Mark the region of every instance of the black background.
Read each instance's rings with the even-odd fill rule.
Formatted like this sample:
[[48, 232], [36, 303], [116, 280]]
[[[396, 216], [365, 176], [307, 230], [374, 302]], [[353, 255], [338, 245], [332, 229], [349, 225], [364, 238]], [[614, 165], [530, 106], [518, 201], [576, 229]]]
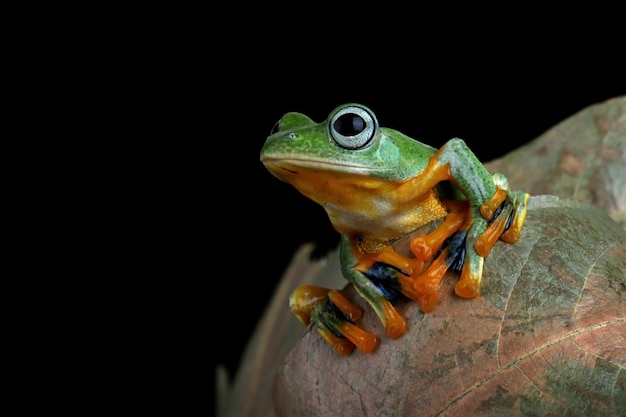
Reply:
[[259, 161], [259, 152], [276, 121], [286, 112], [298, 110], [320, 123], [338, 105], [348, 102], [364, 103], [376, 113], [380, 125], [396, 129], [422, 142], [438, 148], [453, 136], [463, 138], [479, 159], [486, 162], [498, 157], [539, 136], [560, 122], [589, 106], [626, 93], [626, 88], [618, 69], [593, 75], [587, 72], [569, 73], [542, 63], [524, 70], [510, 69], [505, 65], [467, 71], [452, 58], [436, 67], [411, 67], [408, 62], [377, 60], [373, 66], [324, 61], [319, 55], [296, 53], [283, 57], [278, 54], [261, 60], [235, 59], [210, 77], [207, 97], [201, 97], [211, 108], [197, 117], [207, 125], [195, 139], [208, 143], [205, 153], [191, 157], [200, 161], [197, 194], [209, 197], [201, 228], [204, 253], [200, 253], [201, 279], [206, 279], [207, 287], [199, 286], [207, 294], [189, 294], [194, 299], [205, 298], [208, 309], [201, 309], [200, 331], [209, 335], [211, 356], [235, 375], [245, 345], [293, 254], [304, 242], [317, 242], [316, 255], [322, 255], [338, 243], [338, 237], [321, 208], [298, 193], [295, 189], [272, 176]]

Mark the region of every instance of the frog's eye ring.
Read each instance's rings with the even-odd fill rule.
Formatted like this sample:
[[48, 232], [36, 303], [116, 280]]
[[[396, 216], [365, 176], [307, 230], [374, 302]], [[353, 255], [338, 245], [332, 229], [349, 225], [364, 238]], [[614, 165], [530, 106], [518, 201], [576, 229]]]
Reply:
[[368, 109], [357, 106], [348, 106], [337, 111], [332, 117], [329, 124], [329, 128], [332, 139], [342, 148], [353, 150], [364, 148], [370, 144], [375, 135], [378, 130], [378, 123], [376, 118]]

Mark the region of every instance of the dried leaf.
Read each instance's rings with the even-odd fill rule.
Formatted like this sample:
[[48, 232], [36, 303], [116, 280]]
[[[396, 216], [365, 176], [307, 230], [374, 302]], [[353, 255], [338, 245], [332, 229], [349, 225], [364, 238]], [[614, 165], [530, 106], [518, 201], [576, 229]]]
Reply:
[[398, 304], [398, 310], [407, 320], [408, 332], [396, 340], [387, 339], [378, 319], [349, 286], [345, 295], [367, 312], [359, 325], [382, 338], [374, 353], [364, 354], [356, 351], [348, 357], [338, 356], [311, 327], [286, 358], [277, 378], [275, 405], [278, 416], [406, 416], [549, 415], [590, 415], [623, 416], [626, 412], [626, 238], [626, 232], [601, 211], [586, 203], [546, 196], [531, 198], [522, 238], [515, 244], [497, 243], [486, 261], [481, 295], [469, 301], [453, 295], [454, 273], [441, 286], [439, 306], [433, 311], [423, 315], [416, 303], [408, 301]]

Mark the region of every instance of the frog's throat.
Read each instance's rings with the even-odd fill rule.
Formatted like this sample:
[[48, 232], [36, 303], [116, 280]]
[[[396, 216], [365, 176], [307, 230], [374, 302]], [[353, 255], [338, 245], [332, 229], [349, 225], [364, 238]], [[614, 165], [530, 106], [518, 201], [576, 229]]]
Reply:
[[347, 212], [344, 207], [335, 207], [329, 204], [323, 204], [333, 225], [337, 231], [348, 236], [358, 237], [360, 250], [365, 253], [376, 253], [397, 240], [411, 233], [426, 224], [444, 217], [448, 214], [447, 208], [438, 198], [435, 192], [431, 190], [428, 194], [419, 201], [404, 207], [391, 206], [388, 210], [381, 209], [384, 205], [377, 201], [370, 201], [360, 206], [355, 205]]

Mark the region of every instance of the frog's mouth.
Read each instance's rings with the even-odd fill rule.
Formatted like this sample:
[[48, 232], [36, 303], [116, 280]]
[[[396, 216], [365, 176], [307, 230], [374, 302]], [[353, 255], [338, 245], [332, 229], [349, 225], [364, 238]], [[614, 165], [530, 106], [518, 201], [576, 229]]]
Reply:
[[288, 159], [290, 160], [271, 158], [266, 158], [261, 161], [269, 171], [277, 175], [284, 173], [287, 175], [295, 175], [303, 173], [316, 174], [325, 173], [338, 175], [342, 174], [349, 175], [369, 176], [375, 171], [380, 173], [380, 169], [375, 170], [368, 166], [342, 163], [329, 163], [328, 161], [314, 160]]

